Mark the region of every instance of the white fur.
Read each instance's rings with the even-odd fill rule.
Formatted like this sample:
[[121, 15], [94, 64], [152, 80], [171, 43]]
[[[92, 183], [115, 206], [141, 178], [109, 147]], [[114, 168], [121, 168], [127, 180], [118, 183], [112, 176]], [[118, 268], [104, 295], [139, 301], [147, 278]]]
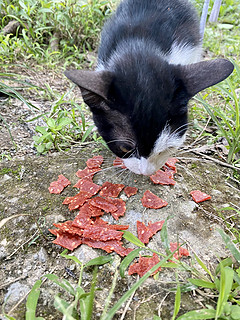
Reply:
[[147, 159], [143, 157], [139, 158], [133, 157], [127, 159], [123, 159], [124, 164], [128, 169], [137, 174], [152, 175], [155, 171], [159, 170], [162, 166], [175, 150], [182, 146], [185, 140], [186, 135], [180, 136], [176, 133], [170, 133], [169, 127], [165, 127], [165, 128], [161, 133], [155, 143], [153, 151]]
[[169, 53], [165, 57], [170, 64], [179, 65], [177, 64], [184, 65], [195, 63], [200, 61], [201, 60], [202, 50], [201, 45], [195, 46], [197, 47], [189, 46], [191, 45], [173, 43], [173, 44]]

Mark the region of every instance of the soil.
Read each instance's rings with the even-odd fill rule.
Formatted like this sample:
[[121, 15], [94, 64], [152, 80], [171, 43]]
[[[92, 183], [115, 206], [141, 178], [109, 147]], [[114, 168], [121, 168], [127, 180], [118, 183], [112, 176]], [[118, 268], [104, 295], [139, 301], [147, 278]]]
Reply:
[[[59, 256], [63, 249], [51, 242], [55, 238], [48, 231], [52, 224], [75, 218], [77, 213], [68, 211], [62, 202], [65, 197], [74, 195], [77, 191], [72, 186], [77, 182], [76, 171], [85, 167], [85, 161], [95, 153], [105, 156], [104, 170], [94, 176], [94, 182], [102, 184], [106, 181], [132, 186], [136, 186], [139, 190], [137, 194], [128, 199], [122, 192], [120, 197], [126, 201], [127, 209], [125, 216], [119, 219], [118, 224], [129, 224], [129, 231], [137, 236], [136, 225], [137, 220], [147, 223], [163, 220], [169, 217], [168, 226], [169, 241], [185, 243], [192, 258], [185, 258], [184, 262], [191, 265], [191, 260], [196, 253], [212, 271], [221, 259], [230, 256], [218, 232], [219, 228], [227, 230], [225, 222], [233, 212], [224, 211], [221, 218], [218, 210], [228, 206], [239, 208], [240, 194], [238, 181], [228, 178], [233, 176], [233, 171], [212, 161], [205, 162], [203, 158], [196, 159], [192, 154], [186, 154], [186, 158], [177, 164], [176, 184], [172, 186], [154, 185], [149, 178], [111, 167], [114, 156], [106, 150], [99, 150], [99, 146], [93, 144], [83, 148], [75, 148], [65, 153], [54, 153], [43, 156], [38, 156], [33, 146], [32, 136], [36, 125], [40, 123], [41, 119], [31, 122], [25, 121], [35, 115], [24, 103], [12, 98], [9, 102], [2, 101], [0, 105], [2, 117], [9, 126], [14, 140], [19, 148], [14, 147], [6, 126], [2, 124], [0, 135], [0, 147], [3, 153], [0, 168], [0, 277], [0, 304], [4, 306], [5, 312], [19, 320], [25, 319], [25, 310], [26, 297], [36, 281], [48, 273], [52, 273], [76, 286], [79, 275], [79, 268], [72, 261]], [[150, 320], [156, 315], [160, 315], [165, 320], [172, 319], [175, 293], [169, 290], [175, 287], [175, 271], [164, 267], [157, 278], [149, 278], [137, 291], [131, 301], [124, 319]], [[113, 262], [98, 269], [97, 291], [94, 312], [94, 319], [99, 319], [111, 286], [115, 270], [121, 259], [117, 254], [110, 254], [113, 258]], [[70, 300], [70, 296], [66, 295], [58, 286], [49, 280], [45, 280], [41, 287], [36, 316], [41, 316], [45, 319], [62, 319], [62, 314], [53, 307], [54, 297], [59, 291], [61, 297]], [[40, 80], [43, 84], [46, 80], [54, 90], [67, 91], [69, 83], [65, 79], [53, 72], [45, 72], [35, 74], [32, 70], [29, 76], [31, 82]], [[190, 310], [203, 308], [207, 304], [215, 305], [215, 301], [201, 295], [195, 295], [191, 292], [182, 293], [181, 314]], [[157, 210], [144, 208], [140, 200], [147, 189], [168, 202], [168, 206]], [[122, 279], [119, 275], [111, 306], [136, 282], [137, 276], [127, 276]], [[49, 185], [60, 173], [64, 175], [73, 183], [59, 195], [50, 194], [48, 190]], [[107, 253], [83, 245], [72, 252], [84, 264], [91, 259]], [[198, 204], [193, 202], [189, 192], [198, 189], [212, 196], [211, 200]], [[160, 233], [156, 233], [148, 244], [150, 248], [164, 253]], [[50, 103], [38, 94], [32, 100], [44, 112], [49, 111]], [[83, 274], [83, 287], [88, 291], [92, 278], [92, 268], [86, 268]], [[191, 275], [186, 271], [178, 271], [182, 282]], [[120, 319], [125, 306], [123, 306], [113, 319]], [[238, 220], [231, 216], [231, 221], [237, 229]], [[103, 218], [112, 223], [113, 219], [106, 214]], [[125, 247], [135, 247], [131, 244], [124, 241]], [[6, 319], [2, 313], [0, 319]], [[78, 91], [74, 92], [78, 98]]]

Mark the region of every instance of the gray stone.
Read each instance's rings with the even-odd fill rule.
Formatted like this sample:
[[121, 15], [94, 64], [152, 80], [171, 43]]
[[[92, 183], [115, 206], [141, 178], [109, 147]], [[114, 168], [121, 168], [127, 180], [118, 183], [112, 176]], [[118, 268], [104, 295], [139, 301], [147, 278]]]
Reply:
[[30, 291], [30, 287], [26, 285], [19, 282], [17, 282], [10, 285], [6, 294], [4, 298], [5, 303], [9, 306], [9, 305], [13, 306], [15, 304], [22, 298]]

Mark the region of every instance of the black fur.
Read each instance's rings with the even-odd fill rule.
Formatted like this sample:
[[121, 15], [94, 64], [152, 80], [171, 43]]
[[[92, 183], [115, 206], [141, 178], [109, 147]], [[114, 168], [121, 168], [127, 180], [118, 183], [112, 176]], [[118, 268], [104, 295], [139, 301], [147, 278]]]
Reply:
[[76, 70], [65, 72], [66, 76], [80, 87], [84, 99], [92, 111], [94, 121], [100, 133], [108, 144], [110, 149], [121, 158], [132, 156], [139, 158], [143, 157], [148, 158], [152, 152], [156, 141], [164, 128], [169, 127], [169, 133], [177, 133], [181, 138], [187, 129], [187, 104], [190, 98], [201, 90], [225, 79], [233, 71], [233, 66], [229, 61], [221, 59], [210, 62], [206, 61], [185, 66], [169, 63], [167, 59], [173, 44], [196, 48], [200, 46], [199, 22], [193, 7], [186, 0], [123, 0], [119, 6], [116, 12], [106, 24], [103, 30], [99, 50], [97, 70], [91, 72]]

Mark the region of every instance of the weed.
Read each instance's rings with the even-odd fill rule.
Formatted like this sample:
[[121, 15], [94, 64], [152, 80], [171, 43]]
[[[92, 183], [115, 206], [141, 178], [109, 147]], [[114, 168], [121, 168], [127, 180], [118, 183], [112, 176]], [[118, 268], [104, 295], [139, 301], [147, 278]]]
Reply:
[[[240, 139], [240, 97], [236, 91], [238, 83], [235, 80], [235, 75], [227, 79], [221, 84], [215, 86], [207, 92], [204, 96], [200, 95], [194, 99], [202, 104], [209, 115], [217, 126], [218, 127], [217, 136], [217, 140], [219, 137], [223, 137], [226, 139], [228, 151], [227, 162], [231, 163], [232, 161], [237, 166], [239, 165]], [[212, 95], [213, 93], [216, 97], [216, 94], [221, 98], [213, 107], [213, 103], [207, 101], [212, 100]], [[235, 72], [239, 80], [240, 78], [240, 67], [236, 62], [232, 61], [235, 66]]]
[[59, 60], [64, 59], [68, 62], [70, 58], [78, 63], [84, 60], [86, 51], [93, 50], [97, 44], [101, 27], [105, 19], [110, 13], [112, 5], [112, 1], [96, 0], [91, 1], [85, 0], [80, 1], [72, 0], [59, 1], [61, 0], [51, 1], [25, 0], [17, 1], [15, 0], [9, 5], [8, 1], [3, 1], [0, 13], [3, 26], [12, 20], [18, 21], [20, 25], [16, 35], [0, 35], [0, 43], [1, 57], [3, 61], [13, 61], [18, 57], [25, 60], [33, 59], [37, 61], [48, 61], [48, 64], [55, 65]]

